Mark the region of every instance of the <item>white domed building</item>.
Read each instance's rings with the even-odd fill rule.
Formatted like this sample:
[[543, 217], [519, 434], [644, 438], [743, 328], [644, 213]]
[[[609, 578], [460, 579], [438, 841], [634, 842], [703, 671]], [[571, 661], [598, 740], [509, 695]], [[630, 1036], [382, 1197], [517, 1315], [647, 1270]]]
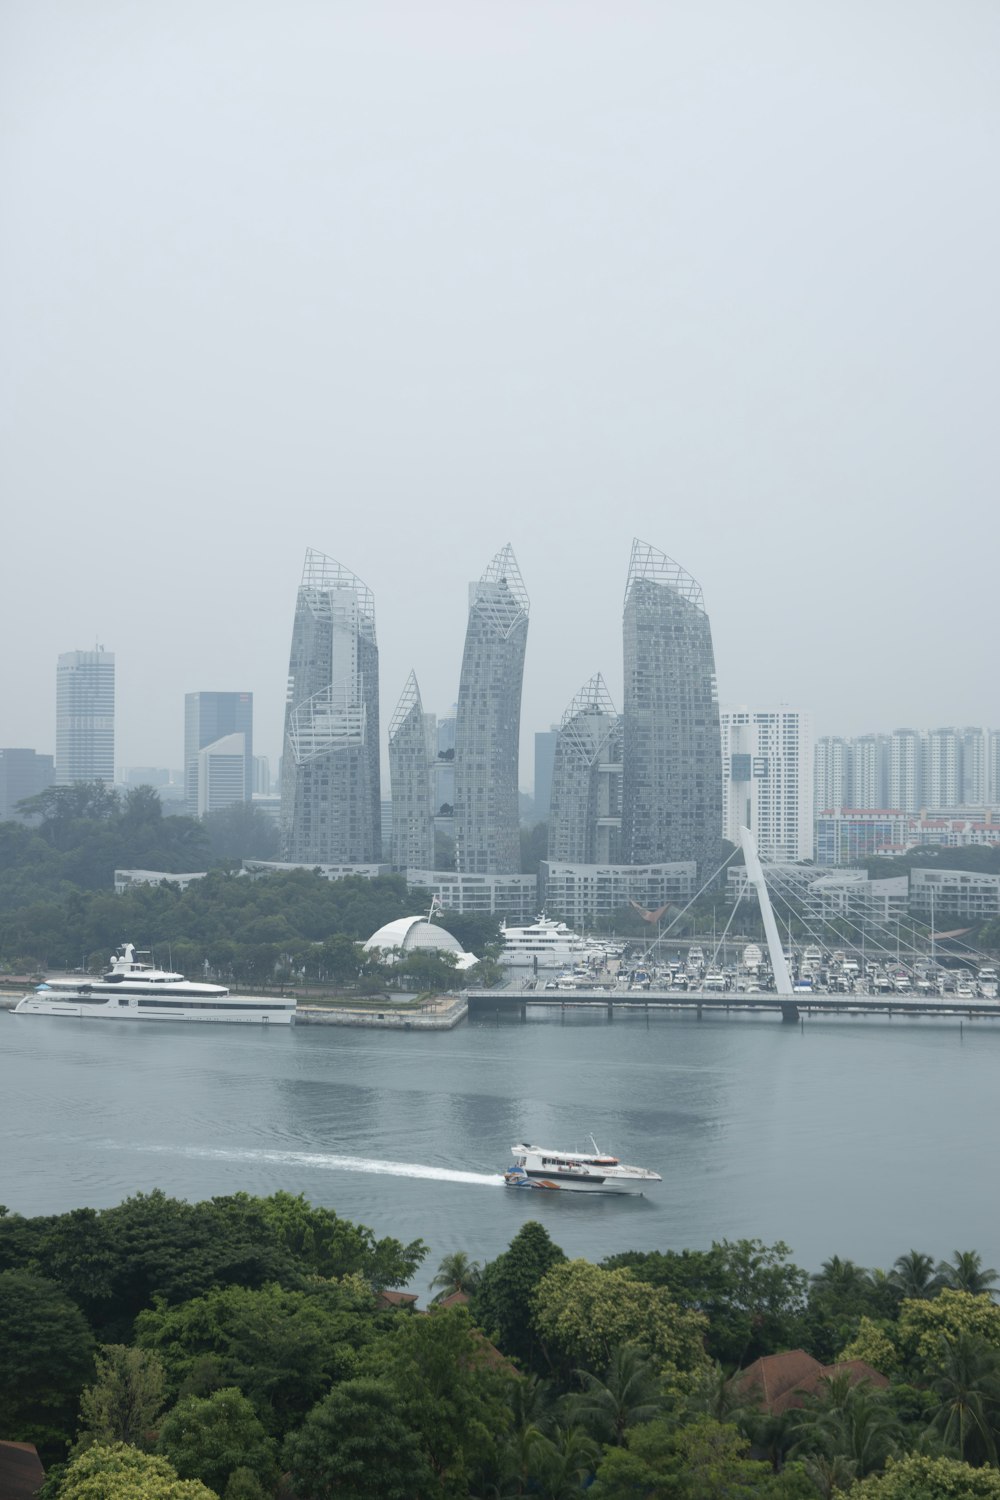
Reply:
[[381, 927], [363, 945], [364, 953], [380, 950], [385, 958], [390, 960], [397, 954], [404, 956], [416, 950], [426, 950], [453, 953], [456, 959], [456, 972], [465, 972], [479, 962], [476, 955], [464, 951], [456, 937], [444, 928], [429, 921], [423, 915], [397, 919]]

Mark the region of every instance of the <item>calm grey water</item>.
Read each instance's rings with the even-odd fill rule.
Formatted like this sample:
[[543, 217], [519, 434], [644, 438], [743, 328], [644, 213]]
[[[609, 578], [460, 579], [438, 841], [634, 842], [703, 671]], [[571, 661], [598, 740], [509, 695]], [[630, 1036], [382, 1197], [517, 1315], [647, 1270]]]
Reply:
[[[943, 1257], [956, 1248], [977, 1248], [989, 1265], [1000, 1266], [1000, 1219], [994, 1175], [999, 1122], [1000, 1024], [831, 1019], [784, 1027], [774, 1018], [601, 1017], [540, 1013], [537, 1019], [469, 1022], [449, 1033], [419, 1035], [330, 1028], [193, 1027], [15, 1017], [0, 1012], [0, 1202], [26, 1215], [107, 1204], [153, 1186], [190, 1199], [231, 1192], [299, 1191], [382, 1234], [424, 1238], [431, 1248], [420, 1290], [444, 1253], [461, 1247], [482, 1261], [500, 1252], [527, 1218], [538, 1218], [568, 1253], [594, 1259], [627, 1248], [703, 1247], [723, 1235], [786, 1239], [799, 1263], [812, 1269], [834, 1252], [882, 1266], [912, 1246]], [[514, 1192], [499, 1185], [512, 1143], [523, 1138], [559, 1147], [586, 1146], [591, 1131], [602, 1149], [661, 1172], [664, 1182], [642, 1199]]]

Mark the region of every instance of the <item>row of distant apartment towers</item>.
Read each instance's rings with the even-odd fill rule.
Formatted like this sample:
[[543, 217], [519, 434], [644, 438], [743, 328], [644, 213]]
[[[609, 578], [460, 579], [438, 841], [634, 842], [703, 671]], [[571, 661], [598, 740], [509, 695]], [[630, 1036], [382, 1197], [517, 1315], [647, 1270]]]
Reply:
[[[581, 688], [564, 714], [555, 748], [549, 814], [549, 859], [584, 864], [640, 865], [692, 861], [703, 881], [720, 863], [722, 831], [722, 754], [711, 630], [698, 583], [660, 551], [638, 540], [633, 543], [624, 602], [624, 705], [619, 715], [598, 672]], [[342, 564], [309, 549], [297, 598], [290, 659], [281, 787], [283, 858], [292, 862], [343, 866], [374, 864], [382, 858], [378, 658], [373, 594]], [[500, 876], [520, 872], [518, 760], [522, 680], [530, 603], [510, 544], [499, 550], [471, 591], [454, 724], [452, 813], [458, 873], [470, 876]], [[396, 869], [433, 871], [437, 774], [442, 760], [434, 717], [423, 712], [416, 674], [411, 671], [388, 727], [392, 814], [391, 861]]]

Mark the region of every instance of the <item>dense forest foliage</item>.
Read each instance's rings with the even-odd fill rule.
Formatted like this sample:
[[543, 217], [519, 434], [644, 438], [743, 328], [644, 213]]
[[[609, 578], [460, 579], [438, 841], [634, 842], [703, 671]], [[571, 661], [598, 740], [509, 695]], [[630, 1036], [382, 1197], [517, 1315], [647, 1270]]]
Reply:
[[[35, 1443], [51, 1466], [44, 1500], [425, 1500], [528, 1496], [552, 1500], [586, 1494], [597, 1500], [830, 1500], [958, 1500], [1000, 1496], [1000, 1312], [990, 1292], [998, 1277], [970, 1251], [943, 1262], [911, 1250], [882, 1273], [834, 1256], [812, 1277], [790, 1261], [786, 1245], [724, 1240], [705, 1251], [629, 1252], [598, 1264], [568, 1259], [539, 1223], [527, 1222], [506, 1250], [481, 1269], [460, 1250], [445, 1256], [430, 1284], [429, 1316], [384, 1290], [413, 1281], [426, 1254], [423, 1244], [384, 1239], [287, 1193], [260, 1200], [240, 1194], [191, 1205], [154, 1192], [109, 1209], [29, 1219], [0, 1212], [0, 1436]], [[747, 1368], [757, 1357], [798, 1348], [829, 1368], [795, 1403], [773, 1411]]]

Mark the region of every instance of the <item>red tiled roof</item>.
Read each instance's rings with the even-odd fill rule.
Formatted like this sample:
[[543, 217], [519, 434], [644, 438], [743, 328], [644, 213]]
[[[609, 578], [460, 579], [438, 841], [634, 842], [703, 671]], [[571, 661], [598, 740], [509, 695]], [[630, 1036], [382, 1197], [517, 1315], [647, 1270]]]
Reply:
[[874, 1387], [885, 1388], [889, 1383], [887, 1378], [864, 1361], [854, 1360], [823, 1366], [805, 1351], [800, 1349], [761, 1358], [733, 1377], [748, 1398], [756, 1392], [757, 1403], [773, 1415], [803, 1404], [803, 1398], [820, 1390], [822, 1381], [847, 1372], [852, 1386], [866, 1380]]
[[467, 1306], [471, 1300], [468, 1294], [461, 1290], [456, 1290], [435, 1304], [438, 1308], [446, 1308], [458, 1306]]
[[32, 1500], [45, 1479], [45, 1473], [34, 1445], [20, 1442], [0, 1441], [0, 1495], [5, 1500]]
[[383, 1290], [376, 1295], [376, 1310], [386, 1310], [391, 1308], [412, 1307], [417, 1301], [417, 1295], [389, 1290]]

